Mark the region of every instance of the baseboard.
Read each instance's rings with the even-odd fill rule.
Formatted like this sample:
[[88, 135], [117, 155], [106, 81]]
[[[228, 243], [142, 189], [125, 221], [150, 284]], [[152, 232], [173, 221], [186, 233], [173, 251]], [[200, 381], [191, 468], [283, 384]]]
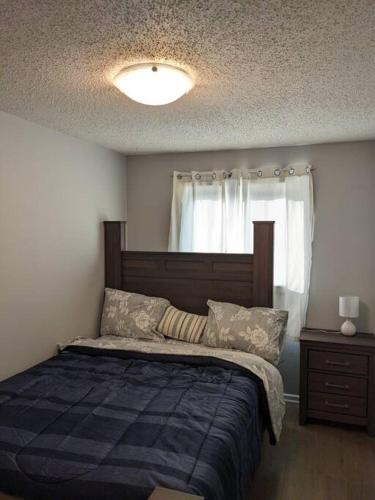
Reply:
[[287, 403], [299, 404], [299, 395], [297, 394], [292, 394], [284, 393], [284, 398]]

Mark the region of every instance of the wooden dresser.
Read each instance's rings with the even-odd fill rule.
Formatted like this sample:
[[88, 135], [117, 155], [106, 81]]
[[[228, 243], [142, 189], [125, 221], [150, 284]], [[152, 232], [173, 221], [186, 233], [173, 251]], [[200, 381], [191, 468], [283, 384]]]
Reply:
[[362, 426], [367, 428], [369, 435], [375, 436], [375, 336], [371, 334], [363, 334], [359, 333], [352, 337], [346, 337], [338, 333], [332, 332], [327, 333], [319, 330], [303, 329], [300, 338], [300, 424], [304, 425], [309, 419], [316, 419]]

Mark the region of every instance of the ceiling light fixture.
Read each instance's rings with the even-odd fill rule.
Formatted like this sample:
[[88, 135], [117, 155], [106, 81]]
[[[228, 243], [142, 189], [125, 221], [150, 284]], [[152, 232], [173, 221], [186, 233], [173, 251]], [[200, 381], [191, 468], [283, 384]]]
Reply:
[[155, 106], [168, 104], [178, 99], [191, 90], [194, 85], [194, 82], [188, 73], [181, 69], [167, 64], [151, 63], [144, 63], [130, 66], [125, 68], [118, 73], [113, 80], [113, 83], [117, 88], [131, 99], [142, 104]]

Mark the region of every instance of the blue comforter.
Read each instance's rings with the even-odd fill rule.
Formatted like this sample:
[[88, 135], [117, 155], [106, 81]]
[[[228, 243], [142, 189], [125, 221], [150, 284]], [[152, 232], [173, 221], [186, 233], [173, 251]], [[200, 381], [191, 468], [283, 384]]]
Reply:
[[155, 355], [101, 352], [95, 349], [77, 352], [71, 349], [18, 375], [0, 383], [0, 490], [26, 499], [51, 500], [142, 500], [147, 499], [156, 485], [204, 496], [208, 500], [232, 500], [245, 498], [251, 478], [260, 460], [263, 390], [258, 379], [218, 360], [199, 358], [178, 360]]

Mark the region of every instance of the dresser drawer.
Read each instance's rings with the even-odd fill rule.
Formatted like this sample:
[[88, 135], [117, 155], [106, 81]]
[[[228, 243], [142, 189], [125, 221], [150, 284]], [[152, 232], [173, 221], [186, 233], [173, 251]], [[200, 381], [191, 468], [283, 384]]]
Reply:
[[350, 396], [363, 397], [367, 397], [367, 380], [362, 378], [349, 377], [342, 375], [338, 375], [330, 373], [316, 373], [310, 372], [308, 376], [308, 392], [315, 392], [341, 394]]
[[308, 396], [308, 408], [314, 410], [332, 413], [336, 413], [361, 417], [365, 417], [367, 413], [367, 399], [345, 396], [311, 392]]
[[312, 369], [336, 372], [341, 372], [343, 371], [348, 374], [354, 374], [367, 375], [368, 371], [368, 357], [364, 355], [349, 354], [345, 353], [315, 350], [309, 350], [308, 367]]

